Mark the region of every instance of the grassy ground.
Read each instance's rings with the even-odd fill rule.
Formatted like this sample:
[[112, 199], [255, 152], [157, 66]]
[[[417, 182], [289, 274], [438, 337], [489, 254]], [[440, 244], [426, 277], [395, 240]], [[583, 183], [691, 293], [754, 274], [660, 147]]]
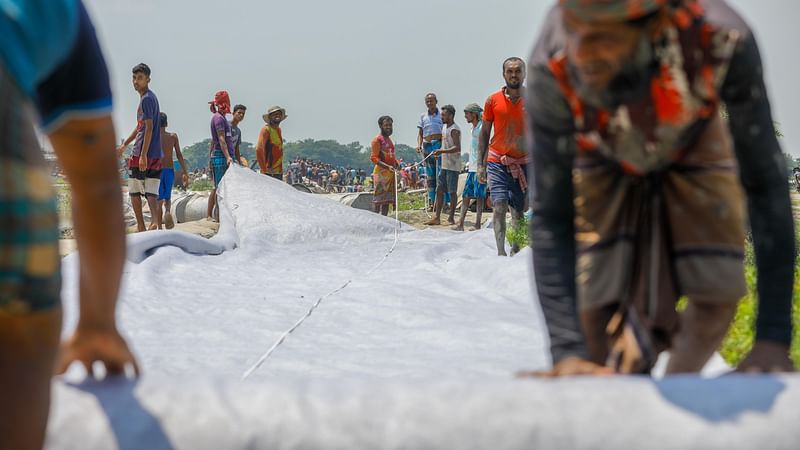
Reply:
[[193, 191], [208, 191], [213, 190], [213, 184], [212, 180], [207, 179], [203, 180], [198, 178], [197, 180], [193, 181], [189, 184], [188, 190]]
[[506, 236], [507, 242], [511, 245], [517, 244], [521, 249], [529, 245], [528, 234], [528, 221], [523, 217], [516, 223], [511, 223], [507, 231]]
[[398, 202], [399, 200], [398, 208], [400, 212], [404, 211], [417, 210], [422, 209], [425, 205], [425, 193], [411, 194], [404, 192], [400, 192], [398, 195]]
[[[752, 245], [748, 240], [746, 248], [745, 267], [745, 273], [748, 290], [748, 294], [739, 305], [735, 319], [723, 343], [720, 352], [727, 362], [733, 365], [738, 364], [746, 355], [753, 343], [754, 327], [757, 309], [757, 300], [755, 291], [757, 278]], [[793, 317], [794, 333], [790, 353], [796, 367], [800, 367], [800, 319], [800, 259], [796, 255], [794, 268], [793, 311]], [[800, 196], [792, 192], [792, 201], [794, 213], [796, 232], [800, 227]], [[796, 240], [800, 246], [799, 235]]]
[[[748, 290], [748, 294], [740, 302], [734, 321], [721, 347], [720, 352], [724, 359], [730, 364], [735, 366], [747, 355], [753, 343], [755, 319], [757, 310], [756, 285], [756, 270], [752, 255], [753, 251], [750, 243], [748, 242], [746, 251], [748, 256], [746, 258], [745, 273]], [[796, 367], [800, 367], [800, 334], [796, 331], [800, 330], [800, 259], [795, 260], [795, 277], [793, 295], [793, 314], [794, 334], [790, 353]]]
[[[740, 303], [733, 323], [721, 347], [720, 352], [725, 360], [730, 364], [736, 365], [746, 356], [752, 346], [754, 334], [754, 326], [757, 309], [756, 287], [757, 277], [752, 245], [749, 239], [746, 244], [745, 269], [745, 275], [748, 289], [748, 293]], [[796, 255], [794, 268], [793, 311], [793, 321], [794, 329], [793, 340], [790, 351], [792, 359], [796, 367], [800, 367], [800, 318], [800, 259]], [[792, 200], [796, 232], [800, 227], [800, 196], [792, 192]], [[800, 240], [797, 235], [796, 240], [800, 244]]]

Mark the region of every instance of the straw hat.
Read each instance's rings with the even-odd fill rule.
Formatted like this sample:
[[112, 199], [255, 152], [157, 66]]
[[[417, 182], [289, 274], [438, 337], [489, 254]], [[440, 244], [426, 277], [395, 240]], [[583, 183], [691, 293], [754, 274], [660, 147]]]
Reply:
[[288, 116], [285, 109], [279, 106], [273, 106], [268, 109], [266, 113], [262, 115], [263, 120], [268, 123], [270, 119], [268, 119], [270, 115], [276, 112], [281, 112], [283, 117], [282, 116], [282, 120], [284, 120], [289, 117]]

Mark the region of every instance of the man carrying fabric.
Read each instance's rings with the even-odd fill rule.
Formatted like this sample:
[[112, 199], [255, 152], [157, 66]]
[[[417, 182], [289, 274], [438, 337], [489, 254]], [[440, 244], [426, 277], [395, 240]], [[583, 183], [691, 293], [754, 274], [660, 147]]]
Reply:
[[[480, 135], [479, 146], [479, 161], [477, 169], [479, 183], [489, 183], [493, 208], [493, 224], [498, 256], [506, 256], [505, 246], [506, 234], [506, 213], [510, 211], [514, 221], [518, 222], [526, 208], [527, 194], [527, 154], [525, 145], [524, 104], [522, 97], [522, 84], [525, 78], [525, 64], [520, 58], [512, 57], [505, 60], [503, 64], [503, 75], [506, 85], [487, 99], [483, 114], [483, 124]], [[514, 243], [511, 250], [513, 256], [519, 249]]]
[[142, 209], [142, 197], [146, 198], [151, 215], [151, 230], [161, 228], [160, 215], [158, 211], [158, 191], [160, 186], [162, 149], [160, 139], [160, 112], [159, 105], [156, 95], [149, 88], [151, 70], [145, 63], [140, 63], [132, 69], [133, 87], [140, 96], [140, 101], [137, 111], [137, 126], [117, 150], [120, 155], [130, 143], [135, 141], [129, 161], [129, 194], [137, 223], [138, 231], [146, 231]]
[[282, 131], [279, 125], [288, 117], [285, 109], [279, 106], [273, 106], [268, 110], [266, 114], [262, 115], [265, 125], [260, 132], [256, 148], [256, 153], [261, 173], [279, 180], [283, 180], [283, 144]]
[[471, 230], [474, 231], [480, 229], [481, 225], [481, 219], [486, 196], [486, 185], [479, 181], [477, 175], [479, 139], [483, 123], [481, 119], [483, 110], [477, 103], [471, 103], [464, 109], [465, 119], [472, 127], [470, 149], [469, 153], [468, 174], [462, 195], [462, 207], [459, 221], [452, 229], [456, 231], [463, 231], [464, 221], [472, 199], [476, 200], [476, 217], [475, 224]]
[[[62, 374], [72, 362], [80, 362], [90, 375], [96, 362], [102, 362], [108, 375], [120, 375], [129, 364], [138, 372], [134, 358], [116, 327], [115, 311], [125, 257], [125, 232], [117, 167], [110, 84], [107, 69], [90, 20], [81, 2], [70, 0], [6, 0], [0, 10], [0, 75], [0, 220], [0, 407], [0, 447], [4, 449], [39, 449], [43, 446], [49, 410], [51, 379], [54, 369]], [[80, 315], [73, 335], [63, 343], [58, 357], [62, 311], [60, 304], [61, 282], [56, 199], [34, 126], [38, 116], [43, 131], [47, 134], [71, 187], [74, 225], [80, 254]]]
[[[743, 270], [745, 212], [742, 185], [746, 193], [758, 271], [759, 306], [755, 346], [739, 370], [792, 370], [787, 351], [791, 338], [791, 303], [794, 261], [793, 222], [781, 151], [776, 139], [756, 41], [742, 19], [723, 0], [693, 1], [633, 0], [566, 0], [554, 8], [533, 55], [528, 100], [533, 141], [534, 209], [531, 231], [538, 294], [550, 332], [554, 367], [550, 376], [620, 372], [649, 372], [659, 351], [671, 349], [667, 373], [698, 372], [721, 342], [734, 315], [738, 301], [746, 292]], [[674, 306], [680, 294], [688, 296], [688, 307], [679, 317]], [[727, 105], [731, 122], [726, 124], [718, 114], [721, 101]]]

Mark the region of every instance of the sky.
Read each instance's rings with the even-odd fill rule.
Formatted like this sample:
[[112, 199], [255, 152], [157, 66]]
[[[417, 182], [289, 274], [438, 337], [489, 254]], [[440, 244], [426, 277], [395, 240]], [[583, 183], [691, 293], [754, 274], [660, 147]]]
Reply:
[[[210, 136], [208, 102], [218, 90], [228, 90], [233, 102], [248, 106], [248, 116], [240, 126], [245, 141], [255, 142], [262, 123], [261, 115], [273, 104], [285, 107], [289, 116], [282, 126], [284, 138], [291, 141], [308, 138], [367, 143], [378, 133], [377, 118], [385, 114], [393, 116], [396, 141], [415, 146], [418, 118], [424, 110], [424, 94], [434, 91], [442, 104], [455, 105], [458, 125], [467, 129], [461, 112], [469, 102], [483, 103], [487, 96], [502, 86], [501, 62], [508, 56], [528, 57], [546, 13], [555, 0], [508, 0], [493, 2], [470, 0], [407, 0], [391, 2], [359, 0], [278, 2], [259, 0], [84, 0], [93, 17], [110, 70], [115, 98], [114, 117], [119, 137], [126, 137], [135, 126], [138, 97], [131, 84], [131, 67], [143, 61], [153, 69], [151, 89], [157, 94], [162, 111], [169, 114], [170, 130], [178, 133], [183, 147]], [[795, 0], [729, 0], [754, 28], [764, 59], [775, 119], [781, 125], [783, 150], [800, 157], [800, 90], [795, 85], [799, 65], [796, 48], [800, 33], [795, 21], [800, 15], [800, 3]]]

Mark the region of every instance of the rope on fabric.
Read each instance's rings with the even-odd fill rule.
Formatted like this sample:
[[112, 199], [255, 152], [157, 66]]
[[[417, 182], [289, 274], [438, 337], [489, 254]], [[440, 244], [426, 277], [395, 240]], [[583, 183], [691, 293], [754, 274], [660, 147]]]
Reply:
[[[295, 324], [283, 333], [273, 344], [242, 376], [242, 382], [248, 378], [265, 363], [268, 358], [275, 352], [295, 330], [301, 326], [304, 321], [310, 317], [317, 308], [321, 305], [322, 301], [337, 294], [347, 288], [354, 280], [352, 277], [340, 286], [326, 294], [318, 298], [305, 314], [297, 320]], [[394, 252], [399, 240], [399, 230], [401, 226], [398, 209], [399, 201], [399, 194], [398, 183], [399, 171], [393, 168], [395, 179], [395, 205], [394, 209], [395, 221], [394, 237], [392, 245], [377, 264], [363, 275], [368, 276], [375, 272], [389, 257]], [[431, 153], [413, 166], [419, 166], [423, 164], [425, 160], [432, 156], [433, 152]]]

